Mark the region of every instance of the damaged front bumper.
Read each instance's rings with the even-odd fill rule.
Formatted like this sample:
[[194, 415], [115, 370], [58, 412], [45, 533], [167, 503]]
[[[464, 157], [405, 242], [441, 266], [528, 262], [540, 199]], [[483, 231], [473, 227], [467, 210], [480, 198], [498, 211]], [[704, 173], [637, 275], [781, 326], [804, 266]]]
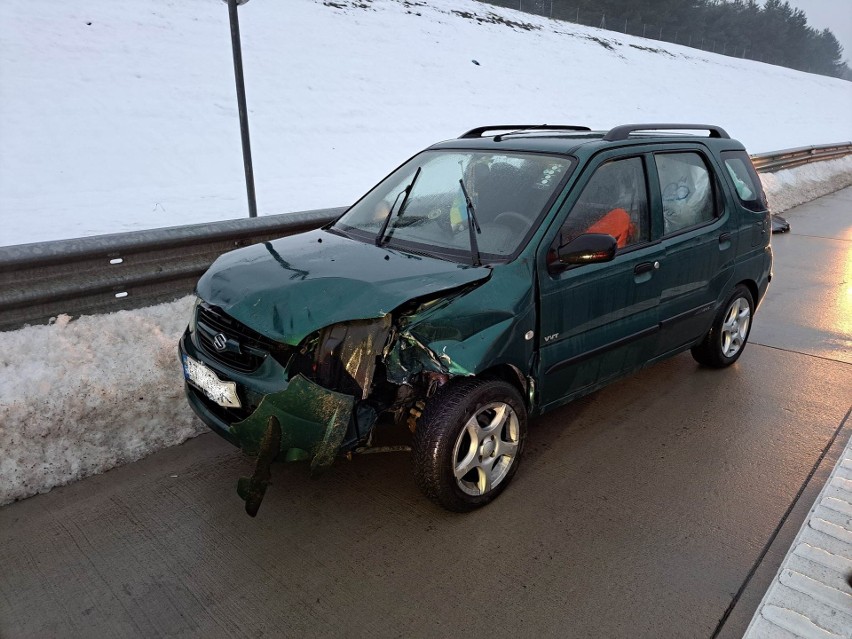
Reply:
[[[247, 503], [246, 508], [250, 515], [255, 515], [269, 479], [268, 466], [279, 454], [290, 460], [310, 459], [311, 473], [315, 474], [331, 464], [340, 451], [357, 444], [359, 433], [353, 413], [355, 406], [355, 397], [329, 390], [298, 374], [287, 382], [283, 366], [270, 364], [275, 371], [277, 379], [274, 390], [263, 384], [265, 393], [254, 392], [239, 375], [233, 375], [241, 402], [245, 408], [239, 411], [222, 407], [207, 397], [203, 391], [187, 379], [185, 390], [190, 406], [206, 425], [229, 441], [257, 458], [257, 466], [253, 478], [241, 478], [238, 490]], [[181, 359], [186, 355], [204, 363], [221, 375], [220, 368], [194, 346], [188, 330], [179, 342], [179, 352]]]
[[[453, 377], [473, 375], [469, 365], [485, 346], [479, 330], [470, 335], [457, 327], [423, 322], [426, 312], [442, 309], [449, 301], [440, 299], [407, 309], [395, 323], [390, 313], [375, 318], [331, 324], [309, 335], [298, 345], [273, 342], [204, 303], [178, 344], [186, 378], [186, 393], [191, 407], [210, 428], [257, 459], [254, 476], [240, 480], [238, 490], [250, 515], [255, 515], [269, 482], [271, 461], [279, 457], [289, 460], [309, 459], [312, 475], [332, 464], [337, 456], [370, 444], [379, 415], [387, 415], [391, 424], [407, 424], [412, 431], [425, 401]], [[462, 358], [462, 363], [452, 357], [453, 345]]]
[[298, 374], [281, 392], [266, 395], [258, 407], [248, 418], [232, 424], [229, 429], [244, 450], [250, 454], [258, 454], [270, 417], [275, 417], [282, 426], [279, 451], [286, 454], [290, 451], [304, 451], [311, 460], [311, 471], [315, 472], [333, 462], [344, 441], [348, 429], [354, 406], [354, 397], [328, 390]]

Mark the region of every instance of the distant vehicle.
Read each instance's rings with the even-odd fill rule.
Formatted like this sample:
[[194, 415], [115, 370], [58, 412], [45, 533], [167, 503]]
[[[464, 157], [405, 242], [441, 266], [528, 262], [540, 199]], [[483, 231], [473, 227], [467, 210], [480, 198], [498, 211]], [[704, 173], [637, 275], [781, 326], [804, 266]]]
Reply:
[[[340, 455], [370, 447], [374, 433], [388, 423], [408, 424], [413, 431], [412, 458], [416, 481], [427, 496], [452, 511], [468, 511], [489, 503], [508, 486], [523, 456], [529, 418], [559, 407], [620, 377], [688, 349], [701, 365], [721, 368], [736, 363], [746, 345], [755, 311], [771, 280], [770, 216], [758, 177], [742, 145], [717, 126], [643, 123], [595, 133], [584, 127], [501, 125], [473, 129], [459, 138], [435, 144], [404, 163], [331, 224], [321, 229], [243, 248], [221, 256], [198, 282], [196, 307], [179, 346], [190, 406], [211, 428], [258, 459], [254, 477], [239, 480], [248, 513], [255, 515], [269, 480], [269, 463], [276, 458], [308, 460], [317, 471]], [[710, 136], [686, 134], [683, 130], [704, 130]]]

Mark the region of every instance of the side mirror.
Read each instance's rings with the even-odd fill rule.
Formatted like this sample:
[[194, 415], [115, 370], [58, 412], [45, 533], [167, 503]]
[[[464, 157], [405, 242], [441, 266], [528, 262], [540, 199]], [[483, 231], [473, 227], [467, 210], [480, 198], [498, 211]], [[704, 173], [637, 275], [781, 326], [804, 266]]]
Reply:
[[555, 257], [548, 265], [551, 271], [559, 271], [576, 265], [611, 261], [615, 256], [617, 249], [617, 241], [612, 235], [595, 233], [581, 234], [564, 245], [557, 248]]

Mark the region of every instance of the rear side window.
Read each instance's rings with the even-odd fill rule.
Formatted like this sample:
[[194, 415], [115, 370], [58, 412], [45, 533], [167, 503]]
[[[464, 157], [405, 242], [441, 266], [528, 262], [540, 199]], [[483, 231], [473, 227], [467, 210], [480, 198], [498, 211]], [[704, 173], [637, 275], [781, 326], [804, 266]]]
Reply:
[[669, 234], [710, 221], [716, 216], [712, 182], [709, 171], [702, 157], [696, 152], [656, 154], [655, 158], [662, 196], [664, 223], [664, 234]]
[[727, 171], [734, 185], [739, 199], [746, 208], [755, 211], [763, 211], [767, 209], [767, 204], [760, 180], [747, 154], [743, 151], [729, 151], [721, 153]]

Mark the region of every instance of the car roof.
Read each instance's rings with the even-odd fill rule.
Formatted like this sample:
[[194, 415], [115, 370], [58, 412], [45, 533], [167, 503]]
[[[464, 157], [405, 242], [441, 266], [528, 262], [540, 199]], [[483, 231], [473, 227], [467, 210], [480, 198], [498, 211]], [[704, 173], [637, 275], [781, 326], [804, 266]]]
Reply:
[[[478, 127], [463, 134], [458, 138], [433, 144], [429, 149], [460, 149], [500, 151], [531, 152], [565, 155], [592, 155], [600, 150], [645, 144], [665, 144], [700, 143], [718, 150], [745, 150], [741, 143], [730, 138], [725, 130], [714, 125], [686, 124], [646, 124], [622, 125], [606, 131], [596, 131], [574, 125], [499, 125]], [[709, 135], [697, 135], [681, 131], [708, 131]]]

